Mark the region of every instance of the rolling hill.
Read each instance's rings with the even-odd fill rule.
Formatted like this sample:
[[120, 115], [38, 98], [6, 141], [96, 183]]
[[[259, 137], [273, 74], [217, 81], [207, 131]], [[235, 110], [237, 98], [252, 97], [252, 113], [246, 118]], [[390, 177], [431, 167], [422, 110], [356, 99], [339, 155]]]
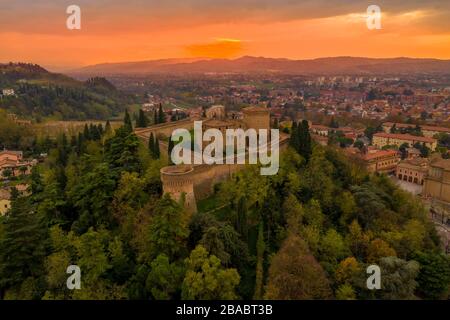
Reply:
[[102, 120], [115, 116], [124, 110], [131, 98], [118, 91], [110, 82], [103, 78], [95, 77], [91, 78], [85, 82], [79, 81], [65, 75], [50, 72], [38, 65], [23, 63], [0, 64], [0, 94], [2, 89], [13, 89], [16, 94], [8, 96], [0, 96], [0, 108], [16, 114], [24, 118], [37, 118], [48, 117], [60, 120], [74, 120], [97, 119]]
[[392, 74], [427, 74], [431, 73], [442, 74], [450, 73], [450, 60], [403, 58], [390, 58], [384, 59], [349, 57], [322, 58], [310, 60], [294, 60], [246, 56], [236, 59], [205, 59], [195, 60], [171, 59], [136, 62], [112, 63], [89, 66], [68, 72], [74, 75], [104, 75], [167, 73], [179, 74], [184, 73], [266, 73], [318, 75], [339, 74], [359, 75]]

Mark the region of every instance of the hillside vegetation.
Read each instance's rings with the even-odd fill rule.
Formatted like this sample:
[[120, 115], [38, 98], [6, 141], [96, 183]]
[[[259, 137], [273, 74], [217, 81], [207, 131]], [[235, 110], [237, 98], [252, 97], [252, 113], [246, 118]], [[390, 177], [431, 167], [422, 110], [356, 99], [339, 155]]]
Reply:
[[92, 78], [85, 82], [81, 82], [61, 74], [52, 73], [37, 65], [21, 63], [11, 63], [7, 64], [0, 64], [0, 89], [14, 89], [16, 95], [4, 96], [0, 99], [0, 108], [16, 114], [23, 118], [34, 119], [51, 118], [57, 120], [68, 120], [105, 119], [117, 116], [132, 102], [131, 98], [120, 92], [108, 81], [103, 78]]

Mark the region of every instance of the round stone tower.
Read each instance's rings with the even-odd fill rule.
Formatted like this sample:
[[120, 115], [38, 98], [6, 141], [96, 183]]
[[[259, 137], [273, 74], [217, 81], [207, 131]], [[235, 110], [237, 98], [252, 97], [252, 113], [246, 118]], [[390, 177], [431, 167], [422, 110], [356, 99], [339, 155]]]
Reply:
[[261, 129], [265, 129], [270, 130], [270, 113], [267, 108], [259, 107], [247, 107], [242, 110], [243, 114], [243, 121], [247, 129], [251, 128], [257, 130]]
[[197, 211], [195, 196], [194, 191], [194, 185], [193, 176], [194, 168], [190, 165], [176, 165], [172, 166], [163, 167], [160, 171], [163, 188], [163, 193], [169, 193], [174, 201], [179, 201], [183, 194], [185, 198], [185, 207], [189, 213], [193, 213]]

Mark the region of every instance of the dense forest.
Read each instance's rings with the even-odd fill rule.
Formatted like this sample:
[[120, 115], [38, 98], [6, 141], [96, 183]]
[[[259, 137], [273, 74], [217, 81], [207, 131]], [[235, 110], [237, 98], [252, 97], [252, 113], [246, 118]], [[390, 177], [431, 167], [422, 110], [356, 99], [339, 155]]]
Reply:
[[[14, 195], [12, 210], [0, 222], [0, 296], [5, 299], [417, 299], [447, 299], [450, 280], [450, 261], [440, 250], [438, 237], [419, 200], [397, 188], [385, 175], [370, 175], [357, 163], [350, 162], [338, 149], [316, 145], [310, 139], [307, 122], [294, 125], [289, 149], [282, 153], [279, 174], [272, 176], [260, 176], [258, 167], [250, 166], [227, 181], [216, 186], [214, 193], [199, 212], [191, 215], [184, 210], [183, 199], [176, 201], [162, 194], [159, 170], [168, 161], [133, 135], [131, 117], [126, 113], [124, 125], [114, 132], [109, 126], [88, 126], [78, 136], [68, 137], [62, 135], [50, 146], [49, 155], [44, 163], [34, 168], [31, 178], [30, 195]], [[371, 264], [379, 265], [382, 272], [382, 290], [368, 290], [366, 286], [366, 267]], [[66, 267], [73, 264], [78, 265], [82, 273], [80, 290], [69, 290], [66, 286]]]
[[2, 96], [0, 100], [0, 107], [25, 118], [41, 119], [50, 117], [55, 119], [62, 120], [107, 119], [122, 113], [127, 105], [133, 103], [133, 97], [121, 93], [109, 82], [103, 78], [92, 78], [85, 82], [81, 82], [60, 74], [51, 73], [41, 67], [36, 65], [19, 63], [15, 64], [0, 64], [0, 89], [14, 89], [16, 95]]

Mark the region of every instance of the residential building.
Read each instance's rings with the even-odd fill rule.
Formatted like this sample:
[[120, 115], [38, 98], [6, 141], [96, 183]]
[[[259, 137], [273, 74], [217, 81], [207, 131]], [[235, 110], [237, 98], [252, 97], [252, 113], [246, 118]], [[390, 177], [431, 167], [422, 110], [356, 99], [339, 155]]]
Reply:
[[365, 163], [366, 167], [369, 172], [388, 173], [395, 172], [396, 166], [400, 160], [400, 156], [398, 151], [394, 150], [373, 150], [366, 153], [362, 154], [361, 158]]
[[438, 159], [431, 162], [428, 174], [425, 180], [423, 194], [430, 197], [446, 202], [450, 202], [450, 159]]
[[[437, 126], [422, 125], [418, 125], [419, 126], [422, 132], [425, 137], [429, 137], [431, 138], [440, 133], [443, 133], [450, 134], [450, 128], [443, 127]], [[395, 125], [396, 129], [409, 128], [415, 128], [417, 125], [413, 124], [394, 123], [392, 122], [386, 122], [382, 124], [383, 129], [385, 133], [389, 133], [391, 132], [391, 128]]]
[[399, 147], [405, 143], [410, 144], [408, 145], [412, 146], [417, 143], [423, 144], [431, 150], [434, 151], [437, 146], [437, 140], [433, 138], [417, 136], [412, 135], [408, 134], [399, 134], [381, 133], [377, 133], [373, 135], [373, 139], [372, 141], [373, 145], [379, 148], [383, 148], [384, 146], [393, 145]]
[[428, 172], [428, 160], [423, 158], [414, 158], [412, 159], [404, 160], [399, 162], [396, 168], [396, 177], [401, 180], [420, 185], [423, 185]]
[[32, 166], [36, 164], [37, 160], [29, 161], [23, 161], [23, 153], [20, 151], [14, 151], [4, 150], [0, 152], [0, 177], [2, 177], [5, 170], [10, 170], [12, 176], [17, 176], [23, 174], [30, 174]]

